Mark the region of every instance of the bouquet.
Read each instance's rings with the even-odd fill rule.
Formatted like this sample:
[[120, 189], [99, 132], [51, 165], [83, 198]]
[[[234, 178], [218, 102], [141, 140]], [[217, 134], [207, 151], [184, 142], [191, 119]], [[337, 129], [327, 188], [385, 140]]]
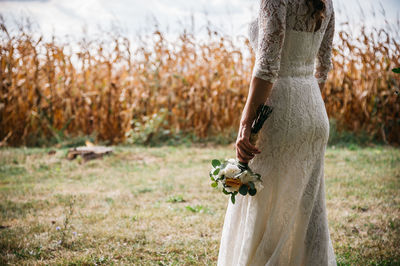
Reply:
[[[259, 174], [253, 172], [246, 163], [241, 162], [235, 159], [229, 159], [222, 162], [216, 159], [211, 161], [212, 167], [210, 173], [210, 177], [212, 182], [211, 186], [215, 188], [221, 189], [224, 194], [231, 196], [231, 200], [234, 205], [235, 202], [235, 198], [237, 194], [254, 196], [257, 192], [263, 188], [261, 177]], [[250, 143], [254, 145], [256, 144], [258, 138], [258, 134], [262, 127], [265, 121], [271, 114], [273, 108], [267, 105], [260, 105], [257, 111], [256, 118], [252, 123], [250, 139]]]

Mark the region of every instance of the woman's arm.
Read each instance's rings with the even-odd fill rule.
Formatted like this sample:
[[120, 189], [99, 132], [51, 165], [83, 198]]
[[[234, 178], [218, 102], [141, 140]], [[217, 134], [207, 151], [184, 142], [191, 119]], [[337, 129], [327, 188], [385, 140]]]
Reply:
[[248, 97], [242, 114], [238, 136], [236, 144], [236, 155], [240, 162], [247, 162], [253, 158], [255, 154], [259, 154], [261, 152], [255, 146], [251, 144], [249, 140], [250, 136], [250, 131], [252, 123], [255, 119], [257, 108], [262, 104], [264, 104], [271, 93], [273, 83], [259, 78], [254, 76], [251, 81]]
[[332, 49], [335, 27], [335, 13], [333, 9], [330, 18], [329, 16], [329, 21], [322, 40], [317, 56], [316, 61], [315, 76], [318, 82], [321, 92], [323, 89], [329, 72], [332, 68]]
[[287, 0], [261, 0], [261, 4], [258, 19], [258, 38], [256, 50], [256, 62], [253, 70], [253, 74], [246, 103], [242, 114], [238, 136], [236, 143], [236, 154], [239, 161], [246, 163], [252, 159], [257, 154], [261, 151], [250, 143], [251, 125], [256, 115], [256, 111], [260, 104], [264, 104], [270, 95], [274, 83], [277, 78], [280, 67], [280, 58], [284, 40], [286, 28], [286, 12]]

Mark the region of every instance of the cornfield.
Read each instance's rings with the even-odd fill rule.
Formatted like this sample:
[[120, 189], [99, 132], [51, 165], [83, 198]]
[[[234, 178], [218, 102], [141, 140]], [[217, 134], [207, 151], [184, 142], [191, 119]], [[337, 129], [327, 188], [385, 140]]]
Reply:
[[[35, 145], [37, 139], [57, 138], [96, 134], [98, 140], [105, 140], [111, 143], [125, 143], [130, 133], [140, 131], [152, 117], [161, 116], [163, 120], [147, 132], [146, 142], [161, 130], [167, 135], [192, 134], [200, 138], [227, 134], [236, 128], [247, 95], [254, 59], [248, 40], [244, 37], [233, 38], [208, 28], [205, 39], [185, 30], [174, 40], [167, 40], [164, 33], [157, 29], [149, 36], [145, 36], [133, 44], [128, 38], [116, 33], [105, 33], [97, 38], [84, 37], [78, 42], [67, 42], [55, 37], [45, 42], [43, 36], [25, 26], [11, 32], [3, 20], [0, 25], [1, 29], [0, 52], [1, 61], [0, 84], [0, 141], [9, 145]], [[393, 32], [385, 29], [364, 29], [357, 36], [345, 30], [338, 31], [333, 54], [334, 69], [330, 74], [323, 95], [329, 117], [337, 120], [339, 127], [356, 133], [364, 131], [375, 139], [394, 144], [400, 144], [400, 104], [397, 93], [399, 78], [389, 70], [400, 65], [400, 41], [393, 33], [400, 30], [399, 24]]]

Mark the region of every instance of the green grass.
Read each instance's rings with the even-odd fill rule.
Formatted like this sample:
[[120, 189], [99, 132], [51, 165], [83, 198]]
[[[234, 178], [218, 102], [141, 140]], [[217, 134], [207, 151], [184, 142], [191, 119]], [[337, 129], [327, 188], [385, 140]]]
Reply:
[[[232, 146], [201, 146], [129, 147], [117, 146], [113, 155], [85, 163], [81, 160], [68, 161], [65, 157], [67, 149], [58, 149], [55, 155], [48, 155], [49, 148], [15, 149], [0, 149], [0, 264], [65, 264], [69, 265], [118, 264], [153, 265], [212, 265], [216, 263], [222, 225], [228, 198], [210, 187], [208, 174], [210, 159], [233, 157], [235, 152]], [[361, 147], [353, 143], [352, 145], [329, 146], [326, 154], [325, 167], [327, 202], [330, 230], [339, 265], [400, 265], [400, 150], [389, 146]]]

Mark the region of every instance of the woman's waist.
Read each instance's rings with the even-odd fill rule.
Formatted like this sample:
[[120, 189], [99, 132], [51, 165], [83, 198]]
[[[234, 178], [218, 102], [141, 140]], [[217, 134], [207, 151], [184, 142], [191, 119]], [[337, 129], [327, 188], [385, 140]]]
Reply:
[[272, 98], [277, 105], [283, 106], [295, 104], [306, 105], [310, 105], [310, 102], [318, 102], [322, 101], [322, 97], [318, 82], [314, 75], [289, 75], [287, 76], [278, 76], [278, 79], [274, 83], [272, 91], [269, 97], [272, 101]]
[[278, 74], [279, 77], [301, 77], [314, 78], [314, 64], [310, 63], [297, 63], [290, 62], [282, 64], [281, 64], [279, 73]]

